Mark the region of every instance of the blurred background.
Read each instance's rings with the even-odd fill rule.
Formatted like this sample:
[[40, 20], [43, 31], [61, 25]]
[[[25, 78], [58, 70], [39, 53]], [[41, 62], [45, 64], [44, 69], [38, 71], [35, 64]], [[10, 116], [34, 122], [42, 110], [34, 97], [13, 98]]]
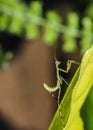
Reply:
[[[70, 0], [39, 0], [35, 1], [29, 0], [0, 0], [0, 130], [47, 130], [57, 109], [57, 103], [56, 99], [52, 97], [49, 93], [44, 90], [43, 85], [44, 82], [53, 87], [56, 83], [56, 79], [55, 56], [62, 63], [60, 67], [66, 70], [66, 63], [68, 59], [74, 60], [80, 63], [83, 55], [88, 48], [92, 45], [93, 41], [92, 35], [93, 33], [93, 0], [76, 0], [78, 1]], [[84, 123], [85, 130], [93, 130], [93, 91], [92, 89], [82, 109], [81, 113]], [[73, 76], [78, 66], [79, 65], [72, 65], [70, 72], [66, 74], [60, 73], [65, 80], [69, 83]], [[62, 88], [62, 92], [61, 98], [62, 98], [68, 86], [63, 82]], [[57, 93], [55, 95], [57, 98]]]

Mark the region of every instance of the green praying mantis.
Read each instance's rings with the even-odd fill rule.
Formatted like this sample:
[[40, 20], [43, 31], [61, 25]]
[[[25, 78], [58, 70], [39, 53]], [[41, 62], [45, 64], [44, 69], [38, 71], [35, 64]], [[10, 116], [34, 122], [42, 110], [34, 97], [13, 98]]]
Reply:
[[[68, 86], [68, 84], [62, 76], [60, 76], [59, 72], [61, 72], [68, 73], [71, 68], [71, 65], [74, 64], [81, 64], [73, 60], [69, 60], [67, 61], [67, 65], [66, 70], [65, 70], [61, 68], [59, 68], [59, 65], [62, 63], [56, 59], [55, 60], [56, 70], [57, 82], [56, 86], [52, 87], [50, 87], [45, 83], [43, 84], [45, 89], [46, 90], [50, 93], [54, 93], [55, 92], [58, 90], [60, 91], [58, 91], [57, 104], [59, 108], [60, 100], [61, 92], [61, 87], [63, 83], [63, 80]], [[60, 111], [60, 116], [62, 120], [62, 115]], [[60, 110], [61, 109], [59, 109], [59, 110]]]
[[63, 84], [63, 80], [68, 86], [68, 84], [62, 76], [60, 76], [59, 72], [62, 71], [60, 72], [68, 73], [71, 68], [71, 65], [74, 64], [81, 64], [75, 61], [71, 60], [69, 60], [67, 61], [67, 65], [66, 70], [65, 70], [61, 68], [59, 68], [59, 65], [62, 63], [56, 59], [55, 60], [56, 69], [57, 83], [55, 87], [50, 87], [45, 83], [43, 84], [45, 89], [50, 93], [57, 92], [55, 91], [59, 90], [58, 97], [58, 107], [59, 105], [59, 101], [61, 89], [61, 85]]

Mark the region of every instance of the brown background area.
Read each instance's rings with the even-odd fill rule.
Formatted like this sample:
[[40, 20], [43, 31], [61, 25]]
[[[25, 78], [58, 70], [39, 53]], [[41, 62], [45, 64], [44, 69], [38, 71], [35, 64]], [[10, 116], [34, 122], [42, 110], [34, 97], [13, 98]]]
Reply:
[[52, 108], [54, 108], [56, 103], [49, 93], [44, 90], [43, 85], [44, 82], [48, 83], [49, 85], [53, 85], [54, 83], [54, 77], [56, 76], [53, 76], [54, 72], [53, 73], [54, 69], [53, 63], [54, 65], [53, 59], [52, 48], [47, 46], [40, 41], [30, 42], [30, 41], [23, 44], [19, 54], [17, 54], [16, 58], [12, 61], [8, 70], [4, 71], [0, 71], [0, 111], [3, 117], [12, 125], [17, 129], [21, 129], [21, 128], [33, 130], [47, 130], [52, 119], [55, 110]]

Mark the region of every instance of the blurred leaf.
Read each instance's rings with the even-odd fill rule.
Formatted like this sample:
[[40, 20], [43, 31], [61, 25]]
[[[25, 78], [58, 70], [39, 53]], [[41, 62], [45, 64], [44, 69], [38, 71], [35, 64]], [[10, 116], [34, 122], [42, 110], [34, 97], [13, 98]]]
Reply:
[[66, 52], [75, 52], [77, 48], [76, 44], [75, 43], [74, 39], [71, 40], [70, 38], [70, 42], [68, 39], [66, 43], [64, 43], [64, 46], [63, 44], [62, 49]]
[[9, 67], [9, 62], [5, 61], [3, 61], [0, 67], [2, 70], [7, 70]]
[[18, 19], [12, 19], [11, 23], [9, 27], [9, 31], [12, 33], [18, 34], [18, 36], [21, 32], [22, 34], [22, 27], [23, 29], [22, 21], [21, 21]]
[[77, 49], [76, 40], [75, 36], [77, 35], [75, 30], [77, 30], [79, 25], [79, 21], [78, 16], [76, 13], [69, 13], [67, 17], [67, 23], [68, 21], [67, 25], [68, 29], [67, 30], [63, 36], [62, 39], [64, 40], [64, 44], [62, 46], [62, 50], [64, 50], [66, 52], [75, 52]]
[[0, 19], [0, 29], [2, 30], [6, 30], [8, 26], [9, 20], [7, 16], [5, 15], [2, 16], [1, 14]]
[[6, 52], [4, 56], [4, 60], [7, 61], [12, 59], [13, 57], [13, 53], [11, 52]]
[[26, 31], [26, 38], [28, 39], [32, 39], [33, 40], [38, 38], [39, 36], [39, 32], [38, 27], [30, 24], [26, 25], [26, 29], [25, 27]]
[[5, 69], [8, 68], [9, 64], [9, 62], [13, 57], [13, 53], [11, 52], [7, 52], [5, 54], [1, 46], [0, 47], [0, 67], [1, 69]]
[[91, 18], [93, 19], [93, 0], [91, 3], [87, 8], [85, 12], [86, 12], [86, 16], [87, 15]]
[[86, 50], [90, 48], [92, 44], [92, 38], [93, 40], [92, 31], [93, 33], [92, 29], [93, 25], [92, 27], [92, 20], [90, 18], [86, 17], [82, 19], [82, 23], [83, 27], [82, 32], [82, 37], [80, 42], [81, 48], [81, 53], [84, 54]]
[[55, 25], [56, 27], [59, 23], [60, 25], [61, 20], [60, 16], [55, 12], [53, 11], [49, 11], [48, 13], [47, 11], [46, 18], [47, 16], [47, 21], [45, 26], [44, 27], [44, 37], [43, 35], [45, 43], [49, 45], [53, 45], [56, 41], [58, 37], [58, 33], [55, 29]]
[[30, 10], [31, 14], [33, 14], [37, 16], [41, 16], [42, 12], [42, 3], [39, 1], [35, 1], [31, 2], [30, 6], [29, 10], [30, 8], [29, 12]]
[[25, 26], [26, 34], [26, 38], [28, 39], [32, 39], [33, 40], [38, 38], [39, 36], [39, 28], [37, 24], [36, 17], [40, 17], [42, 14], [42, 3], [38, 1], [33, 1], [35, 2], [31, 2], [27, 16], [27, 18], [30, 20], [26, 22], [26, 28]]

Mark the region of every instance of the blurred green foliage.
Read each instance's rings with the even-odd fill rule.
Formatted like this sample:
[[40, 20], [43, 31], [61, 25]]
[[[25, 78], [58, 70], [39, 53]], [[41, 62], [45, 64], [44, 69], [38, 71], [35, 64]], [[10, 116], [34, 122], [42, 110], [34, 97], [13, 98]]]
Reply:
[[46, 14], [47, 21], [45, 26], [44, 29], [44, 40], [47, 44], [52, 45], [56, 42], [58, 37], [58, 33], [56, 29], [54, 28], [58, 25], [56, 24], [60, 24], [61, 23], [61, 19], [59, 15], [55, 12], [51, 11], [48, 11]]
[[[93, 40], [92, 33], [93, 35], [92, 26], [92, 20], [88, 17], [86, 17], [82, 18], [81, 23], [79, 17], [76, 12], [73, 12], [69, 13], [67, 17], [67, 25], [63, 25], [62, 23], [62, 19], [59, 15], [59, 14], [53, 11], [49, 11], [46, 13], [46, 17], [45, 20], [42, 16], [42, 3], [39, 1], [32, 1], [29, 6], [16, 0], [0, 0], [0, 30], [4, 31], [6, 30], [12, 33], [21, 36], [19, 35], [24, 35], [26, 39], [31, 39], [33, 40], [39, 38], [40, 33], [39, 28], [40, 27], [42, 26], [43, 34], [43, 38], [45, 43], [49, 45], [52, 45], [56, 43], [59, 36], [62, 32], [62, 39], [63, 43], [62, 46], [62, 50], [66, 52], [75, 52], [77, 49], [77, 39], [80, 39], [80, 43], [81, 51], [82, 55], [92, 44]], [[80, 30], [80, 23], [82, 24], [82, 28]]]
[[93, 1], [91, 0], [91, 2], [87, 7], [85, 11], [85, 14], [89, 16], [91, 18], [92, 18], [93, 21]]
[[73, 52], [74, 51], [75, 52], [77, 48], [76, 42], [76, 38], [74, 38], [78, 36], [76, 31], [74, 30], [77, 30], [79, 27], [79, 18], [77, 14], [75, 13], [69, 13], [67, 19], [67, 26], [68, 28], [64, 36], [64, 41], [63, 50], [65, 50], [67, 52]]
[[24, 20], [26, 25], [25, 24], [26, 38], [29, 39], [37, 39], [39, 36], [39, 26], [37, 26], [37, 20], [36, 22], [34, 16], [37, 17], [41, 17], [42, 13], [42, 6], [41, 2], [37, 2], [39, 1], [35, 2], [32, 2], [29, 7], [28, 11], [26, 12], [27, 14], [26, 15], [26, 19]]
[[[82, 48], [81, 52], [82, 51], [83, 54], [88, 48], [90, 48], [92, 41], [92, 31], [93, 33], [92, 28], [92, 20], [88, 17], [84, 17], [82, 20], [83, 29], [82, 30], [82, 38], [80, 42]], [[85, 45], [86, 43], [86, 47]]]
[[2, 47], [0, 47], [0, 67], [3, 69], [7, 69], [9, 65], [9, 61], [11, 60], [13, 56], [12, 52], [8, 52], [4, 53]]

